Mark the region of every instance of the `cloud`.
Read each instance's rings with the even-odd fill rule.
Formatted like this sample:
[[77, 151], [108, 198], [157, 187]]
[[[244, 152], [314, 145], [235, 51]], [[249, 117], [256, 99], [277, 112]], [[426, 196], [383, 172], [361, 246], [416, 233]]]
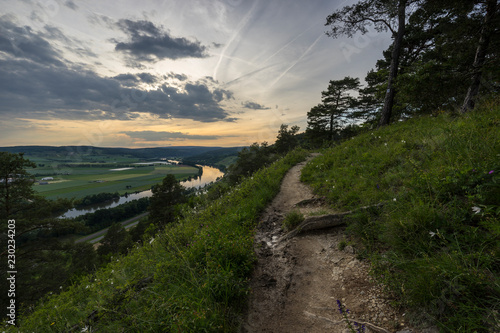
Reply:
[[153, 84], [158, 82], [162, 79], [149, 73], [139, 73], [135, 74], [127, 73], [120, 74], [112, 78], [119, 81], [123, 86], [134, 87], [140, 82], [146, 83], [149, 84]]
[[65, 1], [64, 5], [73, 10], [77, 10], [79, 8], [73, 1], [69, 0]]
[[[66, 37], [58, 28], [46, 27], [43, 32], [36, 33], [29, 27], [19, 27], [9, 17], [3, 16], [0, 20], [0, 93], [0, 116], [15, 118], [40, 119], [99, 120], [112, 119], [129, 120], [137, 118], [141, 112], [164, 118], [190, 119], [201, 122], [234, 121], [220, 103], [232, 97], [232, 92], [219, 88], [218, 83], [211, 78], [204, 78], [195, 82], [189, 81], [187, 75], [171, 73], [159, 76], [148, 73], [125, 73], [112, 77], [104, 77], [67, 60], [51, 44], [53, 40], [64, 41]], [[156, 90], [146, 90], [144, 84], [157, 86]], [[152, 26], [144, 30], [154, 32], [156, 27]]]
[[266, 107], [263, 105], [256, 103], [248, 101], [243, 103], [242, 102], [243, 107], [248, 109], [257, 110], [265, 110], [270, 109], [270, 107]]
[[60, 66], [64, 66], [64, 64], [61, 60], [61, 54], [46, 40], [39, 33], [35, 33], [30, 27], [26, 26], [23, 27], [17, 26], [9, 16], [5, 15], [0, 17], [0, 52], [4, 52], [12, 57], [28, 59], [32, 61], [46, 65]]
[[134, 139], [139, 139], [147, 141], [159, 141], [174, 140], [178, 141], [189, 140], [216, 140], [222, 137], [219, 136], [209, 135], [192, 135], [184, 133], [178, 132], [156, 131], [125, 131], [121, 133], [126, 135]]
[[134, 21], [126, 19], [121, 19], [115, 24], [123, 31], [128, 34], [129, 40], [125, 42], [121, 42], [117, 40], [112, 41], [116, 43], [115, 50], [126, 53], [136, 61], [156, 62], [165, 59], [170, 59], [174, 60], [184, 58], [203, 58], [207, 57], [206, 51], [207, 47], [203, 45], [197, 40], [192, 41], [183, 37], [172, 37], [169, 32], [164, 30], [160, 27], [155, 26], [152, 22], [144, 20]]
[[[163, 118], [191, 119], [199, 122], [235, 121], [219, 104], [230, 92], [225, 93], [218, 89], [199, 82], [188, 82], [180, 89], [164, 83], [157, 89], [148, 91], [141, 88], [134, 88], [135, 80], [140, 78], [127, 74], [114, 77], [102, 77], [91, 71], [79, 71], [63, 67], [55, 71], [51, 67], [23, 60], [14, 59], [6, 60], [0, 59], [0, 114], [41, 119], [53, 118], [68, 119], [118, 119], [127, 120], [136, 118], [138, 113], [148, 113]], [[149, 81], [153, 78], [145, 76]]]
[[[201, 122], [234, 121], [229, 114], [218, 104], [231, 93], [222, 93], [220, 89], [209, 88], [206, 84], [197, 82], [189, 82], [185, 84], [182, 90], [165, 84], [155, 90], [148, 91], [140, 88], [134, 88], [138, 76], [127, 74], [114, 77], [101, 77], [92, 71], [78, 71], [67, 68], [60, 68], [56, 71], [49, 67], [24, 60], [0, 60], [0, 98], [3, 102], [0, 106], [0, 114], [22, 117], [42, 119], [54, 118], [67, 119], [115, 119], [128, 120], [136, 118], [138, 113], [148, 113], [163, 118], [169, 118], [190, 119]], [[144, 76], [149, 80], [155, 78]]]
[[169, 78], [178, 80], [179, 81], [184, 81], [188, 80], [188, 76], [184, 74], [181, 74], [173, 73], [172, 72], [166, 75], [165, 74], [165, 78]]

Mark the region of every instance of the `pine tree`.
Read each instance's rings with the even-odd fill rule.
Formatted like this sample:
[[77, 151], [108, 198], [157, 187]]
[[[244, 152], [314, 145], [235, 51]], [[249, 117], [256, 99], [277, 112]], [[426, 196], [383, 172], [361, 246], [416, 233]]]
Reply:
[[316, 142], [326, 139], [334, 141], [336, 133], [349, 121], [350, 114], [357, 105], [357, 99], [350, 95], [351, 92], [358, 90], [360, 86], [358, 78], [352, 78], [347, 76], [340, 80], [331, 80], [327, 90], [322, 92], [322, 103], [312, 108], [307, 114], [308, 122], [308, 127], [306, 132], [309, 138], [319, 136], [312, 140]]

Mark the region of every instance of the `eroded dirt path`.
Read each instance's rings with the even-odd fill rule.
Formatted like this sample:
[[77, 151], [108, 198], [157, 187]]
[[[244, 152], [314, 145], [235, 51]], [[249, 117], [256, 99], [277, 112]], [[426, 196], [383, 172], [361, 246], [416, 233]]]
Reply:
[[[285, 241], [278, 241], [284, 233], [281, 229], [281, 223], [288, 212], [299, 209], [304, 215], [325, 214], [328, 210], [317, 203], [312, 192], [308, 186], [300, 182], [300, 171], [307, 161], [297, 165], [290, 170], [283, 180], [280, 192], [263, 215], [255, 238], [255, 249], [258, 259], [251, 281], [251, 293], [248, 312], [240, 331], [244, 333], [257, 332], [330, 332], [350, 332], [337, 307], [338, 299], [351, 311], [349, 317], [375, 325], [366, 328], [366, 332], [419, 332], [415, 330], [407, 330], [403, 315], [391, 308], [381, 289], [368, 277], [369, 263], [357, 260], [352, 247], [347, 246], [340, 252], [339, 243], [345, 239], [343, 227], [336, 227], [319, 231], [301, 234]], [[295, 205], [308, 199], [312, 204], [299, 207]]]

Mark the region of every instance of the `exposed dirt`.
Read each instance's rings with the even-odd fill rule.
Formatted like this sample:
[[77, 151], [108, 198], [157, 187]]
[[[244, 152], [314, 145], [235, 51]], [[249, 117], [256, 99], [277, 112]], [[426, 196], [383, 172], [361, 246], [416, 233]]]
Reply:
[[[369, 262], [357, 260], [352, 246], [346, 246], [343, 250], [339, 250], [339, 243], [345, 239], [344, 230], [342, 226], [300, 234], [288, 240], [278, 241], [284, 234], [280, 225], [286, 214], [293, 210], [298, 210], [306, 216], [331, 212], [314, 200], [314, 196], [308, 186], [300, 182], [300, 171], [307, 161], [292, 168], [283, 180], [280, 192], [263, 214], [255, 239], [255, 249], [258, 259], [251, 281], [251, 293], [248, 312], [240, 331], [244, 333], [255, 332], [342, 332], [351, 332], [338, 309], [337, 300], [341, 301], [350, 311], [349, 318], [355, 321], [366, 323], [366, 332], [432, 332], [427, 330], [422, 331], [408, 328], [403, 314], [390, 306], [390, 301], [383, 292], [381, 287], [374, 283], [368, 274]], [[298, 207], [297, 203], [309, 200], [310, 204]]]

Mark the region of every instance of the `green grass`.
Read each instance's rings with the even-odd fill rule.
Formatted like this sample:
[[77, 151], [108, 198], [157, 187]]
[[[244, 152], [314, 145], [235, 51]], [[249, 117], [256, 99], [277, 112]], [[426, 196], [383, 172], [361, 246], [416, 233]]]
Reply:
[[364, 254], [372, 260], [374, 274], [398, 300], [398, 304], [412, 309], [415, 322], [426, 319], [439, 326], [443, 332], [489, 332], [500, 326], [500, 107], [498, 101], [485, 104], [469, 114], [457, 118], [444, 114], [437, 117], [423, 117], [399, 123], [361, 135], [325, 151], [303, 169], [302, 179], [312, 185], [318, 195], [325, 196], [336, 211], [348, 211], [357, 207], [385, 203], [381, 207], [362, 212], [350, 219], [348, 231], [357, 237]]
[[290, 231], [296, 227], [305, 220], [305, 217], [298, 211], [294, 210], [286, 215], [285, 218], [282, 223], [282, 226], [285, 231]]
[[197, 175], [198, 169], [193, 167], [181, 166], [149, 166], [147, 167], [138, 167], [133, 169], [120, 171], [110, 171], [110, 168], [90, 167], [77, 167], [68, 169], [68, 174], [53, 176], [55, 181], [49, 181], [49, 185], [40, 185], [36, 184], [34, 188], [38, 193], [50, 199], [61, 198], [82, 198], [88, 195], [104, 192], [112, 193], [117, 192], [121, 194], [150, 189], [152, 185], [159, 183], [164, 178], [166, 174], [174, 174], [178, 180], [189, 178], [187, 177]]
[[[132, 250], [127, 256], [114, 258], [113, 262], [59, 294], [45, 299], [29, 314], [20, 315], [17, 328], [7, 328], [8, 332], [47, 332], [80, 331], [89, 325], [93, 331], [107, 332], [235, 332], [249, 292], [248, 281], [255, 258], [253, 247], [254, 229], [261, 213], [279, 191], [281, 180], [290, 167], [305, 159], [307, 153], [303, 151], [294, 151], [285, 158], [258, 172], [215, 201], [204, 201], [202, 205], [185, 212], [185, 217], [176, 224], [169, 225], [165, 231], [146, 241], [144, 246]], [[98, 321], [87, 320], [92, 312]]]

